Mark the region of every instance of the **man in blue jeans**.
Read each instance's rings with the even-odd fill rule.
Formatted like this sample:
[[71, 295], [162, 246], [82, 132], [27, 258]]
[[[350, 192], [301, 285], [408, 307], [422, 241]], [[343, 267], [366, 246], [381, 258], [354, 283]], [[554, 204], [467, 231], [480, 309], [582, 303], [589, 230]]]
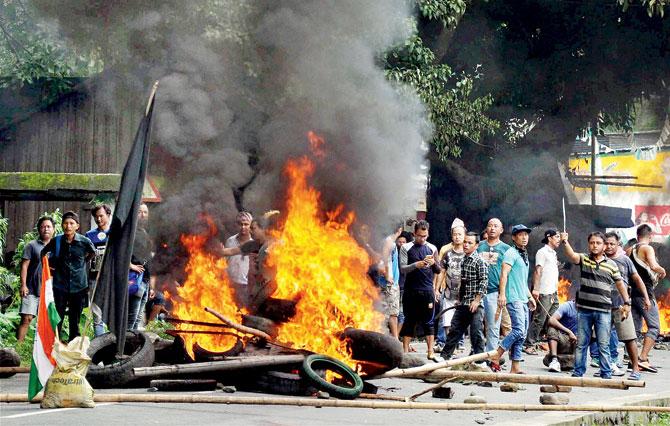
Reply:
[[528, 306], [530, 302], [530, 310], [534, 310], [536, 306], [535, 300], [532, 296], [528, 286], [529, 266], [528, 254], [526, 250], [531, 229], [523, 225], [515, 225], [512, 229], [512, 238], [515, 245], [508, 249], [503, 257], [499, 286], [498, 307], [501, 310], [506, 307], [510, 315], [512, 331], [499, 343], [497, 356], [491, 361], [494, 362], [502, 356], [505, 351], [509, 351], [512, 362], [510, 373], [517, 374], [523, 374], [519, 366], [522, 360], [522, 351], [529, 323], [529, 310]]
[[612, 323], [612, 291], [615, 286], [623, 300], [622, 317], [626, 318], [630, 313], [630, 298], [616, 263], [605, 256], [605, 235], [600, 232], [592, 232], [588, 237], [589, 254], [577, 253], [573, 250], [568, 240], [568, 234], [563, 232], [561, 238], [565, 245], [565, 253], [569, 260], [580, 267], [580, 286], [576, 299], [576, 303], [578, 311], [578, 339], [575, 360], [575, 368], [572, 375], [576, 377], [582, 377], [586, 370], [587, 350], [593, 329], [595, 329], [596, 339], [598, 343], [600, 355], [600, 377], [604, 379], [610, 379], [612, 375], [610, 350], [609, 346]]
[[[485, 260], [488, 266], [488, 282], [486, 294], [484, 298], [484, 305], [486, 328], [486, 345], [485, 350], [488, 352], [497, 349], [500, 335], [501, 319], [505, 314], [504, 310], [496, 315], [498, 308], [497, 302], [499, 291], [500, 274], [504, 255], [510, 246], [500, 240], [503, 230], [503, 225], [499, 218], [492, 218], [487, 222], [486, 233], [486, 240], [481, 241], [477, 250], [479, 255]], [[490, 362], [490, 366], [496, 371], [500, 369], [499, 364]]]

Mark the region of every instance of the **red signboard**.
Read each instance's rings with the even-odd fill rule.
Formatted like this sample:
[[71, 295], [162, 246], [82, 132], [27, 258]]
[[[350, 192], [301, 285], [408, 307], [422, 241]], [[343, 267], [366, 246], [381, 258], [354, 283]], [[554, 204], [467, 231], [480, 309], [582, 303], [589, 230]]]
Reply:
[[635, 208], [635, 217], [634, 221], [636, 226], [646, 223], [646, 224], [650, 225], [655, 235], [662, 236], [670, 235], [670, 206], [666, 205], [658, 206], [660, 205], [637, 205]]

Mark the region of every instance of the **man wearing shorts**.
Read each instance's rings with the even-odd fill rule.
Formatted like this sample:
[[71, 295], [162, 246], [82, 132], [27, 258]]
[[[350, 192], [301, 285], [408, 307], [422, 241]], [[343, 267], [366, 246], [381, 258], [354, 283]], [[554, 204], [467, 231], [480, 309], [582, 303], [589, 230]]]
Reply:
[[384, 307], [384, 311], [389, 329], [391, 335], [397, 339], [399, 335], [398, 324], [398, 318], [400, 307], [400, 299], [399, 282], [400, 276], [399, 267], [398, 252], [395, 241], [400, 235], [403, 229], [402, 224], [396, 224], [391, 235], [387, 236], [382, 243], [382, 259], [383, 271], [380, 271], [380, 279], [384, 284], [381, 289]]
[[414, 242], [403, 245], [400, 254], [400, 271], [406, 273], [403, 301], [403, 308], [405, 319], [400, 334], [403, 340], [403, 352], [409, 352], [410, 339], [414, 336], [426, 338], [428, 359], [438, 362], [442, 361], [441, 357], [434, 354], [434, 321], [435, 291], [433, 285], [434, 275], [440, 273], [440, 267], [436, 261], [438, 256], [437, 249], [433, 244], [427, 242], [429, 226], [427, 221], [422, 220], [417, 222], [414, 227]]
[[20, 276], [21, 282], [20, 293], [22, 297], [21, 309], [20, 310], [21, 322], [17, 330], [17, 339], [19, 342], [23, 341], [33, 318], [37, 315], [40, 294], [41, 282], [41, 251], [51, 240], [53, 236], [55, 227], [54, 220], [50, 217], [44, 216], [39, 219], [36, 226], [39, 234], [38, 239], [30, 241], [24, 247], [20, 269]]
[[[622, 297], [614, 289], [612, 292], [612, 322], [619, 340], [625, 343], [627, 352], [632, 365], [632, 370], [629, 379], [634, 380], [640, 380], [639, 365], [636, 342], [636, 334], [635, 327], [632, 315], [622, 316], [621, 308], [624, 304]], [[626, 287], [629, 294], [631, 294], [631, 281], [633, 282], [640, 293], [644, 295], [644, 306], [649, 308], [650, 304], [644, 284], [630, 258], [626, 256], [624, 250], [620, 247], [618, 234], [611, 232], [605, 233], [605, 253], [607, 257], [616, 263], [621, 274], [621, 277]], [[616, 359], [613, 357], [613, 371], [616, 366]], [[610, 348], [618, 342], [615, 341], [610, 343]]]

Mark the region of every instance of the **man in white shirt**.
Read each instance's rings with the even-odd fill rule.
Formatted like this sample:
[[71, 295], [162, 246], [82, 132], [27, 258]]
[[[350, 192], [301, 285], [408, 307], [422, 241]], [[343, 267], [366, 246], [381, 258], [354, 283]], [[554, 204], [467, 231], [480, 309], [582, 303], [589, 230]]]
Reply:
[[555, 229], [547, 229], [544, 234], [544, 237], [542, 241], [545, 245], [536, 253], [532, 295], [540, 306], [535, 310], [525, 343], [525, 347], [524, 352], [533, 354], [538, 352], [535, 347], [540, 338], [546, 322], [551, 315], [557, 310], [559, 306], [557, 292], [559, 277], [557, 254], [555, 250], [559, 247], [561, 242], [559, 232]]
[[[228, 263], [227, 270], [228, 276], [234, 287], [238, 305], [240, 308], [246, 306], [247, 300], [247, 292], [249, 265], [249, 257], [241, 254], [228, 257], [227, 261]], [[239, 232], [226, 240], [223, 247], [228, 248], [238, 247], [251, 240], [250, 226], [253, 218], [250, 212], [242, 211], [237, 214], [236, 220], [239, 227]]]

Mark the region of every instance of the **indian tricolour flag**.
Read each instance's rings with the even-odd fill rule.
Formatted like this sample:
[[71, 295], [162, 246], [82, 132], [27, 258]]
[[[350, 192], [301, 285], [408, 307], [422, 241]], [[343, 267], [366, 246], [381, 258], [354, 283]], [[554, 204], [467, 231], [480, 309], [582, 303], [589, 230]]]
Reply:
[[56, 363], [52, 355], [53, 346], [58, 338], [57, 326], [60, 320], [55, 304], [52, 285], [52, 279], [47, 256], [42, 258], [42, 277], [40, 297], [37, 318], [37, 324], [34, 342], [29, 384], [28, 395], [29, 401], [42, 390], [53, 371]]

